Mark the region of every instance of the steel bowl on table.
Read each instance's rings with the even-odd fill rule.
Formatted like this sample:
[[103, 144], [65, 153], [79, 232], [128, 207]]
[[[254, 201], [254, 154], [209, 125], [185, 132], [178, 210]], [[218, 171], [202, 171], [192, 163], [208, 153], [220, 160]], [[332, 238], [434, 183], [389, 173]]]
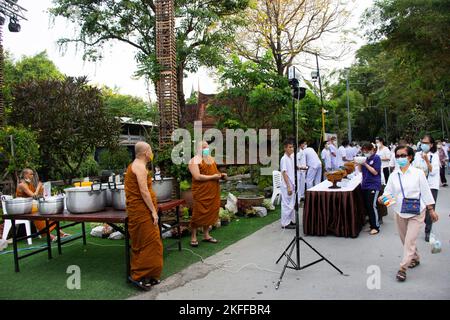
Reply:
[[105, 194], [106, 200], [105, 204], [107, 207], [111, 207], [112, 205], [112, 193], [111, 189], [113, 189], [113, 183], [109, 182], [107, 183], [102, 183], [102, 189], [105, 189]]
[[67, 210], [71, 213], [91, 213], [105, 210], [106, 202], [105, 189], [102, 189], [102, 185], [94, 183], [89, 187], [78, 187], [68, 188], [64, 190], [66, 195], [66, 202]]
[[53, 196], [55, 197], [40, 198], [39, 201], [38, 209], [40, 214], [45, 215], [60, 214], [64, 212], [64, 197], [62, 196]]
[[5, 200], [5, 204], [6, 210], [8, 215], [13, 215], [28, 214], [32, 212], [33, 200], [33, 198], [23, 198], [19, 197], [17, 198]]

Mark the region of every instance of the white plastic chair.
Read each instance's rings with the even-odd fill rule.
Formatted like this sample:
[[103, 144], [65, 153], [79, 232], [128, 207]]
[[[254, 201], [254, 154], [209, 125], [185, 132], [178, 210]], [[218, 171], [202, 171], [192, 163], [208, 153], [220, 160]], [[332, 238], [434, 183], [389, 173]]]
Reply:
[[280, 171], [274, 170], [272, 175], [273, 177], [273, 192], [271, 200], [272, 205], [274, 205], [276, 200], [277, 200], [277, 204], [280, 204], [281, 200], [281, 180], [282, 176]]
[[[5, 240], [7, 240], [7, 237], [11, 228], [12, 228], [12, 223], [10, 219], [4, 219], [4, 227], [2, 237]], [[16, 227], [17, 226], [21, 224], [24, 224], [26, 229], [26, 235], [29, 236], [31, 235], [31, 225], [29, 220], [15, 220]], [[5, 215], [7, 215], [6, 206], [5, 200], [8, 200], [13, 198], [12, 196], [8, 195], [3, 195], [1, 197], [3, 213]], [[27, 238], [28, 245], [32, 245], [32, 242], [31, 238]]]

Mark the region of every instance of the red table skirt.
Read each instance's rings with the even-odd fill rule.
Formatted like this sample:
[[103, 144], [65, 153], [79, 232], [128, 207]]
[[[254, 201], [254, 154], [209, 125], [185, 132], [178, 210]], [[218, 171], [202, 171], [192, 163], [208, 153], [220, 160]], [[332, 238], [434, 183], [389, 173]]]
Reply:
[[357, 237], [359, 234], [365, 222], [366, 212], [360, 187], [359, 185], [355, 190], [348, 192], [335, 192], [313, 191], [306, 191], [305, 202], [303, 213], [303, 230], [305, 235], [325, 236], [329, 234], [333, 234], [337, 236], [348, 237]]

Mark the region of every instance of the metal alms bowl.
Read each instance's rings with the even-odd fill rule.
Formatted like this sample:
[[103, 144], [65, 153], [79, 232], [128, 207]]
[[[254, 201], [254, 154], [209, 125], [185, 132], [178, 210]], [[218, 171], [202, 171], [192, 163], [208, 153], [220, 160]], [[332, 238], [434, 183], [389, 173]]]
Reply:
[[48, 197], [46, 198], [40, 198], [38, 207], [39, 209], [39, 213], [43, 215], [59, 214], [64, 212], [64, 197]]
[[5, 201], [6, 210], [8, 215], [13, 215], [28, 214], [32, 212], [33, 198], [22, 198], [18, 198], [10, 199]]

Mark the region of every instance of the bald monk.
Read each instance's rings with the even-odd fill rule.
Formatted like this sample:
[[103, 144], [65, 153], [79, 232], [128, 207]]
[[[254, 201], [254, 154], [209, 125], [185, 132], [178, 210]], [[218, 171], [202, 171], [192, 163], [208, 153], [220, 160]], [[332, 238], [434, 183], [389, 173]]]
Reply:
[[150, 290], [151, 286], [155, 285], [159, 283], [163, 264], [163, 247], [158, 224], [158, 217], [156, 196], [152, 188], [152, 178], [146, 167], [148, 163], [153, 160], [153, 155], [150, 145], [144, 142], [138, 142], [135, 146], [136, 159], [128, 166], [124, 181], [126, 198], [126, 207], [128, 215], [128, 225], [131, 242], [131, 275], [129, 279], [133, 284], [146, 291]]
[[209, 234], [209, 228], [216, 223], [219, 217], [220, 201], [220, 191], [219, 180], [226, 177], [226, 173], [220, 173], [216, 165], [214, 158], [210, 156], [208, 143], [202, 140], [197, 147], [197, 154], [189, 161], [189, 169], [192, 175], [193, 212], [190, 224], [191, 228], [191, 240], [190, 244], [193, 248], [198, 246], [197, 234], [197, 230], [200, 226], [203, 230], [203, 241], [211, 243], [219, 242]]
[[[16, 197], [29, 198], [36, 198], [41, 195], [42, 195], [43, 191], [43, 186], [41, 182], [38, 182], [36, 189], [33, 183], [34, 171], [28, 168], [24, 168], [21, 173], [21, 178], [20, 182], [17, 187], [16, 192]], [[41, 220], [35, 220], [34, 223], [36, 227], [39, 231], [43, 230], [46, 226], [45, 221]], [[60, 231], [61, 238], [66, 237], [71, 235]], [[50, 236], [52, 241], [56, 240], [56, 237], [50, 233]], [[49, 232], [53, 231], [57, 225], [50, 227]], [[54, 223], [51, 221], [49, 221], [49, 224]], [[33, 214], [34, 213], [38, 212], [33, 210]], [[46, 232], [42, 235], [46, 236]]]

